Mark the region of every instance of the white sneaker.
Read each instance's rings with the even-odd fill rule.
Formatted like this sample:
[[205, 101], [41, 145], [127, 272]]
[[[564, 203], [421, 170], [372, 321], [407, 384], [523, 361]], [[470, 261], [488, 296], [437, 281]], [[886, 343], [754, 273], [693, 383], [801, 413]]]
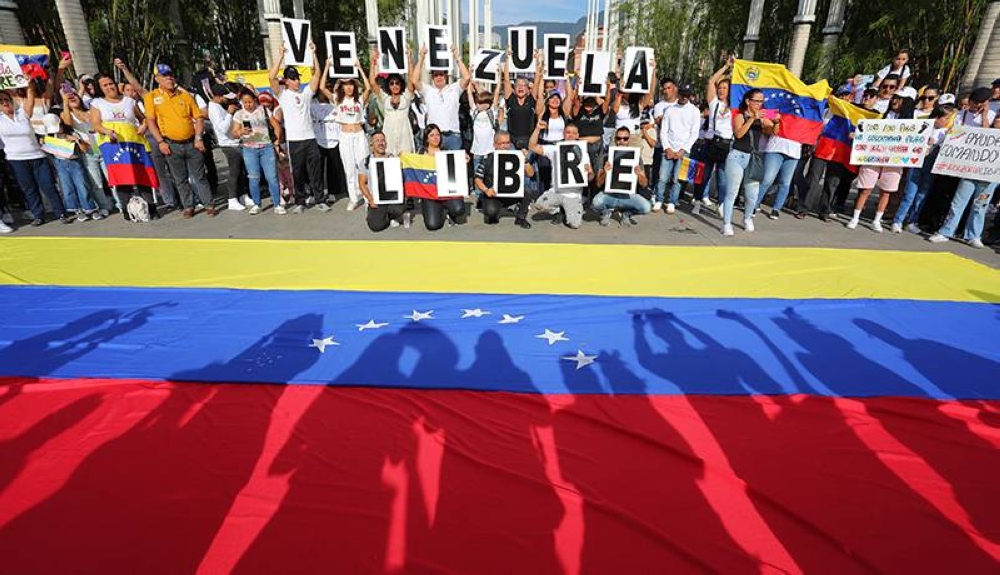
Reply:
[[361, 204], [361, 202], [357, 200], [352, 200], [350, 201], [349, 201], [346, 207], [346, 211], [353, 211], [357, 209]]
[[293, 214], [300, 214], [304, 213], [304, 207], [301, 205], [295, 205], [291, 210], [292, 215]]
[[746, 232], [754, 232], [755, 228], [753, 223], [752, 218], [748, 218], [744, 220], [744, 227]]
[[893, 233], [900, 234], [902, 230], [902, 228], [901, 224], [897, 223], [893, 223], [891, 227], [892, 234]]
[[331, 210], [331, 207], [325, 202], [317, 202], [314, 207], [320, 211], [322, 212], [326, 212]]
[[916, 223], [911, 223], [906, 226], [906, 230], [911, 233], [919, 235], [922, 231]]
[[402, 219], [403, 221], [403, 225], [404, 229], [410, 229], [412, 222], [412, 214], [409, 212], [405, 212]]
[[880, 221], [878, 220], [874, 220], [872, 226], [872, 230], [876, 233], [881, 233], [883, 232], [883, 228]]
[[287, 210], [284, 207], [279, 205], [274, 207], [274, 213], [278, 215], [283, 215], [287, 214]]
[[719, 216], [720, 217], [724, 217], [724, 204], [720, 203], [717, 206], [717, 212]]
[[694, 215], [699, 215], [701, 210], [702, 204], [698, 202], [695, 202], [692, 207], [691, 214]]
[[228, 200], [227, 207], [228, 210], [237, 211], [243, 211], [245, 208], [236, 197]]
[[855, 219], [851, 219], [845, 226], [849, 229], [856, 229], [857, 225], [858, 225], [859, 221]]
[[15, 230], [2, 221], [0, 221], [0, 234], [7, 234], [11, 233]]
[[672, 203], [668, 203], [666, 207], [666, 213], [669, 214], [674, 214], [676, 209], [674, 204]]
[[977, 249], [981, 249], [984, 248], [984, 245], [980, 238], [976, 238], [974, 239], [969, 241], [969, 246]]
[[104, 216], [99, 210], [96, 210], [91, 213], [90, 214], [91, 219], [95, 221], [103, 220]]
[[396, 228], [400, 226], [401, 225], [398, 220], [392, 219], [394, 220], [390, 220], [390, 227], [392, 228]]
[[203, 210], [205, 206], [203, 205], [205, 204], [198, 202], [195, 207], [196, 211], [199, 210]]
[[242, 195], [240, 198], [241, 203], [246, 207], [252, 207], [255, 205], [252, 198], [247, 195]]
[[927, 238], [927, 241], [934, 243], [945, 243], [949, 241], [949, 238], [939, 233], [936, 233]]
[[734, 232], [733, 228], [731, 224], [726, 224], [723, 226], [722, 235], [725, 236], [734, 236]]
[[260, 213], [260, 209], [257, 205], [253, 205], [248, 209], [248, 214], [252, 215], [256, 215]]
[[706, 207], [712, 207], [715, 203], [707, 196], [701, 200], [702, 204]]
[[4, 212], [0, 221], [5, 224], [12, 225], [14, 222], [14, 218], [12, 212]]
[[658, 201], [655, 201], [653, 205], [651, 211], [656, 212], [657, 212], [661, 211], [662, 207], [662, 203]]

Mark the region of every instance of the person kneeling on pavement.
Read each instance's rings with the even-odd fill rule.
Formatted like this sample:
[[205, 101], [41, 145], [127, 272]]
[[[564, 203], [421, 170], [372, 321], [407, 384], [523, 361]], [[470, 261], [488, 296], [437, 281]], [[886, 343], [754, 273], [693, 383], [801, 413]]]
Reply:
[[[574, 229], [579, 228], [582, 222], [583, 212], [583, 194], [587, 186], [558, 186], [558, 177], [554, 177], [552, 183], [553, 187], [541, 194], [534, 204], [536, 209], [546, 211], [553, 215], [552, 224], [562, 223], [562, 214], [565, 218], [565, 225]], [[548, 159], [555, 168], [560, 169], [557, 163], [558, 151], [558, 145], [542, 145], [538, 143], [540, 131], [545, 129], [547, 125], [543, 117], [538, 123], [529, 141], [529, 150]], [[564, 130], [564, 142], [570, 142], [579, 141], [579, 132], [577, 126], [571, 123], [566, 123]], [[585, 152], [582, 156], [582, 167], [585, 172], [587, 181], [594, 180], [594, 170], [590, 164], [588, 156]], [[582, 142], [583, 150], [586, 151], [586, 142]]]
[[376, 131], [371, 138], [371, 154], [359, 162], [357, 166], [359, 189], [366, 202], [366, 222], [370, 230], [374, 232], [379, 232], [391, 227], [398, 227], [400, 219], [406, 229], [410, 227], [411, 216], [407, 204], [408, 200], [401, 204], [379, 205], [369, 186], [370, 180], [371, 159], [376, 158], [387, 158], [387, 139], [384, 133]]
[[[482, 210], [486, 224], [498, 224], [503, 208], [517, 205], [515, 224], [524, 229], [530, 229], [531, 225], [526, 218], [529, 206], [537, 196], [537, 192], [534, 181], [535, 171], [531, 164], [525, 164], [524, 196], [520, 198], [498, 198], [495, 186], [494, 161], [495, 151], [489, 153], [479, 162], [476, 170], [474, 183], [476, 190], [483, 194], [482, 199]], [[495, 150], [512, 150], [511, 135], [505, 131], [497, 131], [494, 136], [494, 144]], [[528, 150], [522, 150], [527, 157]]]
[[[609, 226], [614, 210], [620, 211], [620, 223], [624, 228], [638, 224], [633, 216], [648, 214], [651, 210], [651, 204], [647, 199], [638, 194], [611, 193], [600, 191], [593, 199], [591, 208], [600, 215], [600, 226]], [[627, 146], [630, 139], [630, 132], [628, 128], [622, 127], [615, 131], [614, 142], [615, 146]], [[596, 188], [603, 188], [606, 178], [611, 169], [611, 163], [605, 162], [604, 166], [598, 173], [596, 179]], [[646, 188], [649, 182], [642, 164], [635, 167], [639, 188]]]

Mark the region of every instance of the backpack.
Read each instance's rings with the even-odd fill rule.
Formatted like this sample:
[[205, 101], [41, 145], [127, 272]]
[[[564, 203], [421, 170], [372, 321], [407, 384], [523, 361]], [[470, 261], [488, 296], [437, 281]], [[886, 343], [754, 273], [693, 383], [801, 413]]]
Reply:
[[479, 115], [485, 112], [486, 113], [491, 125], [493, 126], [494, 130], [498, 130], [497, 118], [496, 118], [492, 107], [484, 111], [476, 110], [475, 115], [472, 121], [473, 126], [478, 119]]
[[133, 195], [128, 202], [126, 207], [126, 211], [131, 222], [145, 223], [150, 221], [150, 216], [148, 203], [144, 199], [137, 195]]

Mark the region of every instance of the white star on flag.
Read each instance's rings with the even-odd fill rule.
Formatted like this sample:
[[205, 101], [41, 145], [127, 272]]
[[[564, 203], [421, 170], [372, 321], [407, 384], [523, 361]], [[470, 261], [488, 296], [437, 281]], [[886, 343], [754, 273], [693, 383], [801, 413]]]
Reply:
[[335, 341], [333, 336], [329, 336], [321, 339], [312, 339], [312, 343], [308, 346], [310, 347], [317, 348], [320, 353], [324, 353], [327, 346], [339, 346], [340, 344]]
[[412, 320], [414, 322], [419, 322], [425, 319], [433, 319], [432, 313], [433, 315], [434, 310], [430, 310], [426, 312], [420, 312], [414, 309], [409, 316], [404, 316], [404, 318]]
[[524, 315], [516, 316], [512, 316], [505, 313], [502, 318], [498, 323], [503, 324], [516, 324], [526, 317]]
[[384, 327], [388, 325], [388, 323], [377, 323], [373, 320], [369, 320], [369, 322], [362, 324], [355, 324], [359, 332], [364, 331], [370, 329], [378, 329]]
[[576, 370], [578, 370], [593, 363], [596, 359], [597, 355], [590, 356], [586, 355], [582, 350], [578, 350], [575, 356], [564, 356], [560, 358], [564, 360], [576, 361]]
[[460, 317], [463, 319], [472, 317], [477, 318], [482, 317], [486, 315], [490, 315], [491, 312], [477, 308], [475, 309], [463, 309], [463, 315]]
[[545, 329], [543, 334], [535, 335], [536, 338], [546, 339], [550, 346], [554, 344], [559, 341], [569, 341], [569, 339], [564, 336], [566, 331], [557, 332], [553, 332], [548, 329]]

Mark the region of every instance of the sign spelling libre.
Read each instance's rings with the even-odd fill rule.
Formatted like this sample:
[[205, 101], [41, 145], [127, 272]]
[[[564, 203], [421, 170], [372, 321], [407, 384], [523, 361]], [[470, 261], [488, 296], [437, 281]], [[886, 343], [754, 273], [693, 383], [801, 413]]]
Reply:
[[946, 136], [932, 169], [932, 173], [974, 180], [1000, 183], [1000, 130], [960, 126], [956, 126]]
[[863, 165], [897, 167], [920, 167], [928, 150], [933, 129], [933, 120], [861, 120], [858, 124], [854, 136], [850, 160], [851, 165]]

